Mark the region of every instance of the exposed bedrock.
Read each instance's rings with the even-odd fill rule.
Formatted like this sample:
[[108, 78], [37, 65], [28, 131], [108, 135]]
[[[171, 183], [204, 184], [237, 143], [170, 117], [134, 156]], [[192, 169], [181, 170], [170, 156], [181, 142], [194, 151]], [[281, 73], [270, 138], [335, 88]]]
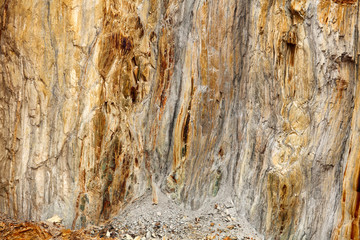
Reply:
[[0, 211], [25, 220], [40, 220], [59, 215], [68, 227], [78, 228], [90, 224], [98, 224], [115, 216], [128, 204], [148, 192], [152, 192], [154, 204], [160, 191], [186, 208], [197, 209], [213, 199], [231, 198], [239, 211], [268, 239], [360, 239], [360, 117], [359, 48], [359, 5], [355, 0], [255, 0], [56, 0], [0, 0]]

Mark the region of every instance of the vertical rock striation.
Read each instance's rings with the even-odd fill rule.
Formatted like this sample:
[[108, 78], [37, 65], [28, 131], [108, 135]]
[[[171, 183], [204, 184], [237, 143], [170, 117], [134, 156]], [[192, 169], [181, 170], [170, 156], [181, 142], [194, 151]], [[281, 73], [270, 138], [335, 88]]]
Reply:
[[138, 0], [134, 1], [122, 0], [1, 0], [0, 8], [0, 211], [22, 219], [42, 220], [57, 214], [64, 218], [66, 225], [75, 228], [108, 220], [137, 198], [151, 190], [155, 204], [160, 190], [184, 207], [196, 209], [212, 199], [229, 197], [235, 202], [239, 213], [244, 215], [268, 239], [358, 239], [360, 235], [359, 223], [360, 203], [360, 142], [359, 30], [359, 6], [357, 1], [233, 0]]
[[[359, 93], [355, 91], [357, 82], [356, 48], [357, 44], [357, 5], [350, 1], [345, 2], [323, 1], [316, 3], [312, 1], [260, 1], [258, 7], [252, 7], [252, 15], [253, 22], [249, 39], [250, 45], [246, 61], [252, 64], [246, 69], [249, 74], [243, 79], [241, 88], [246, 89], [243, 105], [245, 115], [240, 121], [239, 134], [243, 135], [239, 149], [240, 155], [236, 169], [240, 169], [237, 182], [239, 187], [235, 187], [239, 204], [260, 230], [275, 239], [330, 239], [339, 218], [339, 203], [341, 198], [343, 171], [346, 162], [350, 163], [351, 159], [348, 155], [349, 147], [349, 135], [355, 130], [351, 125], [351, 120], [357, 113], [354, 109], [354, 99]], [[354, 159], [351, 168], [356, 168]]]

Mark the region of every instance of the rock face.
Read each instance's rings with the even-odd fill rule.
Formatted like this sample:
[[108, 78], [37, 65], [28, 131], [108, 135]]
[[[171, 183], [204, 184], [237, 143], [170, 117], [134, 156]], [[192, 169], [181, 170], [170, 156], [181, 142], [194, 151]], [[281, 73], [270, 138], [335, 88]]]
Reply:
[[152, 191], [155, 204], [159, 190], [187, 208], [197, 209], [210, 199], [230, 196], [239, 211], [268, 239], [360, 239], [360, 115], [359, 48], [359, 5], [355, 0], [275, 0], [180, 0], [57, 0], [1, 0], [0, 8], [0, 211], [22, 219], [44, 220], [58, 214], [66, 225], [75, 228], [90, 224], [97, 224], [114, 216], [127, 205], [147, 192]]

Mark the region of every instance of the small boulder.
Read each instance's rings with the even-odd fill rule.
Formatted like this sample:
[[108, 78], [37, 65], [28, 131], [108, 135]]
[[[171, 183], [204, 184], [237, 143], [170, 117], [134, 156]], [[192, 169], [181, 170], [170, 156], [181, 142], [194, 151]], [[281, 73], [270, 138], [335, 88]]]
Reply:
[[57, 215], [54, 215], [54, 216], [46, 220], [46, 222], [53, 223], [61, 224], [63, 220]]

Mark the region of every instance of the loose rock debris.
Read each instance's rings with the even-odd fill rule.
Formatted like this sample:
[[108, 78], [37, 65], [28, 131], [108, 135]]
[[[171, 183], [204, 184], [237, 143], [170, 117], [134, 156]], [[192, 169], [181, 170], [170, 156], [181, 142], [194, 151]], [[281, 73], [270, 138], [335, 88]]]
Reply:
[[63, 225], [57, 222], [21, 222], [13, 220], [4, 216], [0, 216], [0, 239], [8, 240], [23, 239], [43, 240], [46, 239], [66, 239], [73, 240], [103, 239], [148, 240], [193, 239], [203, 239], [208, 240], [212, 239], [231, 240], [239, 239], [240, 240], [250, 239], [257, 240], [264, 238], [260, 235], [245, 222], [241, 222], [236, 216], [236, 212], [233, 206], [224, 204], [216, 204], [197, 212], [184, 210], [170, 203], [155, 205], [143, 201], [131, 205], [131, 209], [127, 209], [120, 215], [114, 218], [112, 221], [100, 226], [89, 226], [83, 229], [75, 230], [66, 229]]

